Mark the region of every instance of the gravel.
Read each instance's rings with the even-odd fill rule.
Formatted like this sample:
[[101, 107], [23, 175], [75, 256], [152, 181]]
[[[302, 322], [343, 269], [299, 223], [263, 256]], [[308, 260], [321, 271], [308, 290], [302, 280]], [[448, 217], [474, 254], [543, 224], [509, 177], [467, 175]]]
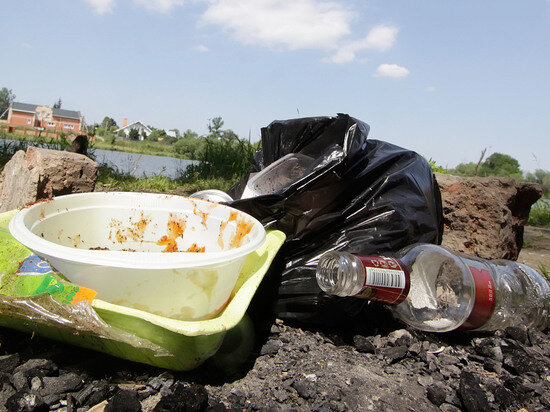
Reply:
[[243, 356], [241, 364], [225, 371], [218, 367], [216, 356], [194, 371], [174, 372], [125, 361], [95, 352], [57, 343], [37, 336], [33, 337], [0, 327], [0, 411], [35, 411], [50, 410], [83, 412], [99, 404], [107, 411], [218, 411], [230, 409], [260, 410], [333, 411], [358, 410], [492, 411], [525, 409], [529, 411], [541, 411], [550, 409], [550, 357], [549, 332], [511, 328], [493, 333], [461, 333], [433, 334], [416, 331], [383, 317], [364, 325], [345, 323], [336, 329], [300, 325], [276, 320], [266, 327], [247, 358]]

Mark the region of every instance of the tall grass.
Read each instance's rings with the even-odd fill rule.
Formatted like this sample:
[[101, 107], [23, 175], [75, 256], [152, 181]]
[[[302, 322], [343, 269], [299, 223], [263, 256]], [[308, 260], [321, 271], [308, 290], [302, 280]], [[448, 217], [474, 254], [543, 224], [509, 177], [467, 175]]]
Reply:
[[527, 224], [533, 226], [546, 227], [550, 227], [550, 204], [541, 199], [535, 203], [531, 208]]
[[227, 139], [223, 138], [221, 139], [207, 138], [203, 154], [199, 158], [200, 163], [188, 166], [183, 176], [184, 180], [195, 179], [216, 179], [235, 180], [247, 173], [250, 168], [253, 155], [256, 149], [256, 146], [247, 141], [235, 137]]
[[145, 192], [154, 192], [187, 195], [200, 190], [211, 189], [217, 189], [226, 191], [235, 183], [231, 180], [222, 178], [216, 178], [204, 179], [200, 178], [194, 179], [180, 177], [176, 179], [172, 179], [166, 176], [161, 173], [155, 176], [138, 178], [129, 174], [123, 173], [113, 167], [101, 164], [99, 168], [98, 182], [98, 188], [103, 188], [103, 190], [116, 191]]

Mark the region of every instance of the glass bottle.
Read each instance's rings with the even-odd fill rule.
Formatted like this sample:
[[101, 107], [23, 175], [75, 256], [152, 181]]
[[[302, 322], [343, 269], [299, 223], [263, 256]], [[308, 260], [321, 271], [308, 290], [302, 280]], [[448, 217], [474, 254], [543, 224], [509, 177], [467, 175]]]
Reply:
[[391, 305], [394, 313], [400, 320], [418, 329], [427, 331], [444, 332], [456, 329], [486, 331], [521, 325], [543, 329], [548, 325], [550, 310], [550, 285], [537, 271], [523, 264], [505, 260], [488, 260], [456, 254], [443, 247], [430, 244], [416, 244], [403, 249], [389, 257], [381, 256], [363, 256], [337, 251], [330, 251], [321, 256], [317, 268], [317, 282], [324, 292], [340, 296], [350, 296], [378, 301]]

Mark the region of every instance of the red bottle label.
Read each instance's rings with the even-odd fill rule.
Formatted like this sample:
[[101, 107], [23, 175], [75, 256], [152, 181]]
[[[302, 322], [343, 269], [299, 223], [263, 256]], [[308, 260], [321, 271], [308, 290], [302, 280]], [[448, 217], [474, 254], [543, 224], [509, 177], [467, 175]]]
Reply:
[[399, 260], [387, 257], [371, 256], [357, 256], [361, 261], [365, 269], [364, 289], [356, 296], [367, 299], [379, 301], [388, 304], [396, 305], [402, 302], [406, 297], [410, 288], [410, 276], [406, 267]]
[[485, 325], [492, 315], [495, 307], [495, 298], [494, 283], [490, 272], [486, 269], [470, 265], [468, 266], [474, 278], [476, 293], [474, 306], [467, 320], [460, 326], [459, 330], [472, 330], [477, 329]]

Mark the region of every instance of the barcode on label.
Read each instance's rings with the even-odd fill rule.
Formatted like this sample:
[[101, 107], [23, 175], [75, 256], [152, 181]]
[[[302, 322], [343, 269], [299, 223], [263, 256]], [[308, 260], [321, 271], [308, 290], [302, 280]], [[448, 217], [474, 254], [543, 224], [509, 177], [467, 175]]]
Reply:
[[367, 268], [366, 286], [374, 286], [396, 288], [405, 289], [405, 275], [403, 271], [399, 270], [391, 270], [379, 268], [371, 268]]

